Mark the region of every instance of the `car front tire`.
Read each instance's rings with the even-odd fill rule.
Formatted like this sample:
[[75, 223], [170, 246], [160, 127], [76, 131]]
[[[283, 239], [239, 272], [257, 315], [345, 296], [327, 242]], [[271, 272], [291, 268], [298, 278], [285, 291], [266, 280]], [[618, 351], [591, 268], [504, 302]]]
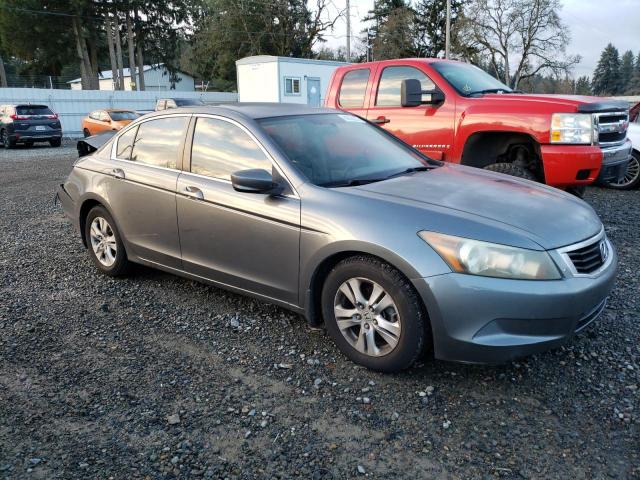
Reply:
[[89, 254], [92, 261], [100, 271], [110, 276], [121, 276], [126, 274], [129, 270], [130, 266], [122, 240], [113, 218], [107, 210], [102, 206], [96, 206], [90, 210], [86, 218], [85, 225], [85, 237]]
[[354, 256], [341, 261], [329, 273], [323, 286], [321, 299], [323, 316], [327, 330], [343, 353], [354, 362], [374, 370], [385, 372], [396, 372], [410, 367], [431, 343], [430, 329], [424, 307], [417, 293], [406, 277], [393, 267], [378, 259], [366, 256]]

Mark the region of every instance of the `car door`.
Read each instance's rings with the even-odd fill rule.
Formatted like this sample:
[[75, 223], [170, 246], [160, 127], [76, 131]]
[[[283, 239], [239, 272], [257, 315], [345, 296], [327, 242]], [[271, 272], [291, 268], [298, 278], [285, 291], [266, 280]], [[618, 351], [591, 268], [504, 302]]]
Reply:
[[106, 173], [112, 177], [108, 184], [107, 193], [109, 204], [119, 228], [127, 242], [128, 253], [147, 261], [181, 270], [182, 265], [176, 213], [176, 187], [190, 115], [183, 114], [158, 118], [154, 117], [126, 130], [115, 142], [110, 167]]
[[298, 304], [298, 282], [300, 223], [300, 200], [289, 187], [279, 196], [238, 192], [231, 186], [230, 177], [232, 172], [259, 167], [280, 176], [279, 171], [267, 152], [244, 126], [232, 120], [216, 116], [201, 116], [195, 120], [192, 130], [190, 150], [190, 164], [179, 177], [177, 188], [177, 210], [184, 271], [230, 286], [293, 304]]
[[432, 80], [421, 70], [413, 66], [405, 65], [392, 65], [385, 67], [377, 72], [374, 81], [376, 87], [372, 93], [371, 104], [367, 114], [367, 119], [379, 125], [432, 158], [444, 161], [451, 151], [453, 139], [454, 121], [454, 111], [452, 102], [435, 105], [427, 104], [415, 107], [401, 107], [401, 82], [405, 79], [419, 79], [423, 90], [433, 90], [437, 87]]

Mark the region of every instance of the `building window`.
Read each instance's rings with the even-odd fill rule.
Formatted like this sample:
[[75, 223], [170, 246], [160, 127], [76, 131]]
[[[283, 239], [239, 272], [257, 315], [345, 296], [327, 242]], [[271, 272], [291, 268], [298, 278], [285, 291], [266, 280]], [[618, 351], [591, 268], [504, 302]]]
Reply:
[[285, 95], [300, 95], [300, 77], [285, 77]]

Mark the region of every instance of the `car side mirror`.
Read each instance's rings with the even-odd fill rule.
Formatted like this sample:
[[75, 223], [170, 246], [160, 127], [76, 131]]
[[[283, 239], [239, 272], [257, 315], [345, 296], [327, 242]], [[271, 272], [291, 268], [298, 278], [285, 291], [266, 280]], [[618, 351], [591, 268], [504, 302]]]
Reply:
[[275, 195], [279, 194], [283, 191], [283, 187], [273, 180], [272, 174], [263, 169], [249, 169], [235, 172], [231, 174], [231, 181], [233, 188], [237, 191], [247, 193], [254, 193]]
[[415, 107], [424, 104], [429, 104], [436, 105], [442, 103], [445, 99], [443, 92], [438, 89], [423, 91], [420, 81], [416, 79], [406, 79], [401, 81], [401, 105], [404, 107]]

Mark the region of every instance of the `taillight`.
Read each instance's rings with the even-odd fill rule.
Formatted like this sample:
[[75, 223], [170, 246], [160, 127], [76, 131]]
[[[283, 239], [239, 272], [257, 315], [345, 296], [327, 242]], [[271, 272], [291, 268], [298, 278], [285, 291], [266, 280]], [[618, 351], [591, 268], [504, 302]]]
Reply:
[[13, 115], [10, 116], [11, 119], [16, 120], [27, 120], [30, 118], [27, 116], [25, 116], [13, 114]]
[[50, 119], [58, 119], [58, 114], [54, 114], [52, 115], [48, 115], [47, 118]]

